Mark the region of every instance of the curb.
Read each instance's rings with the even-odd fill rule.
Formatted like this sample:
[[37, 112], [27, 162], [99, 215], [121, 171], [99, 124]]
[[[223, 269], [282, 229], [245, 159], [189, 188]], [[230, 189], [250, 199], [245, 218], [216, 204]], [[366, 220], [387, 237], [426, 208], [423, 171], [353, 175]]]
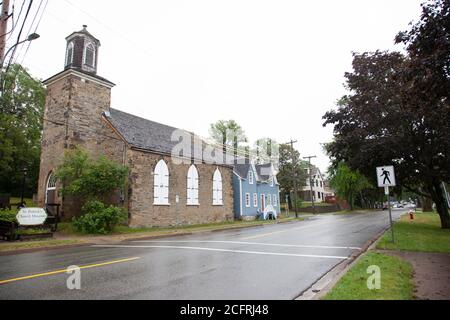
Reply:
[[51, 251], [61, 249], [68, 249], [72, 248], [88, 246], [93, 245], [92, 243], [78, 243], [74, 244], [65, 245], [57, 246], [48, 246], [40, 247], [25, 249], [19, 249], [7, 251], [0, 251], [0, 256], [4, 256], [17, 255], [29, 253], [39, 252], [46, 251]]
[[325, 274], [321, 277], [316, 280], [311, 286], [300, 293], [298, 297], [297, 297], [292, 300], [319, 300], [327, 294], [335, 285], [347, 272], [347, 271], [357, 263], [361, 257], [376, 245], [384, 234], [390, 229], [390, 226], [387, 226], [364, 244], [362, 248], [358, 251], [352, 254], [348, 259], [341, 262], [336, 265], [332, 268]]

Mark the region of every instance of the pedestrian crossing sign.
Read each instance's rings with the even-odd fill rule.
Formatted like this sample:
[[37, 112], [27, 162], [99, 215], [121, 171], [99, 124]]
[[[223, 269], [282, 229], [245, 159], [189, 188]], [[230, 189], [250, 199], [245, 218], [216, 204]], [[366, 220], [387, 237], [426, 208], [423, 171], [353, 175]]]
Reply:
[[396, 186], [396, 182], [394, 168], [393, 166], [385, 166], [381, 167], [377, 167], [377, 172], [378, 186], [381, 187], [392, 187]]

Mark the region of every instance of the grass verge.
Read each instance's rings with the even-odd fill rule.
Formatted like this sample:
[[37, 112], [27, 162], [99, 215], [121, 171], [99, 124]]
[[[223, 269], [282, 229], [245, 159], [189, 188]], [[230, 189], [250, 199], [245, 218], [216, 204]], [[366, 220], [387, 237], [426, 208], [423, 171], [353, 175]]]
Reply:
[[[413, 296], [412, 268], [410, 264], [403, 260], [396, 257], [386, 255], [374, 252], [369, 252], [362, 257], [338, 282], [334, 287], [323, 299], [326, 300], [411, 300]], [[368, 289], [367, 282], [371, 274], [367, 273], [368, 266], [380, 266], [381, 274], [381, 288], [378, 290], [372, 290]]]
[[76, 240], [46, 240], [44, 241], [32, 241], [26, 242], [4, 243], [0, 243], [0, 252], [17, 251], [29, 249], [48, 247], [62, 246], [67, 245], [71, 245], [81, 243]]
[[[118, 226], [114, 228], [112, 235], [142, 234], [151, 235], [155, 234], [159, 235], [164, 234], [172, 234], [186, 232], [194, 232], [218, 230], [224, 230], [232, 228], [242, 228], [260, 225], [274, 224], [279, 222], [298, 221], [304, 220], [304, 218], [289, 217], [289, 218], [279, 216], [281, 217], [276, 221], [263, 221], [259, 220], [251, 221], [237, 221], [206, 224], [180, 226], [165, 228], [131, 228], [127, 226]], [[67, 222], [58, 224], [58, 234], [65, 236], [82, 236], [87, 234], [80, 233], [75, 230], [72, 224]]]
[[438, 213], [417, 213], [414, 220], [410, 220], [408, 215], [403, 216], [400, 221], [394, 225], [395, 243], [391, 243], [391, 235], [390, 231], [386, 232], [380, 241], [377, 245], [377, 249], [392, 250], [401, 250], [427, 252], [444, 253], [450, 253], [450, 230], [446, 229], [441, 229], [440, 224], [440, 219]]

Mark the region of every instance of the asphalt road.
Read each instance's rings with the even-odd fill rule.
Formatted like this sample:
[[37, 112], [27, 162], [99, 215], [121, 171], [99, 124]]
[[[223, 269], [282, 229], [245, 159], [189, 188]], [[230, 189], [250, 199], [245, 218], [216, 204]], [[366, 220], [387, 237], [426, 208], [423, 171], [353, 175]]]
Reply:
[[[321, 215], [302, 222], [294, 222], [244, 229], [213, 232], [152, 240], [123, 242], [112, 245], [82, 247], [4, 256], [0, 256], [0, 299], [202, 299], [206, 300], [277, 299], [293, 299], [335, 266], [361, 247], [389, 224], [388, 211], [354, 215]], [[67, 289], [67, 279], [71, 276], [63, 271], [70, 266], [81, 266], [81, 290], [71, 290]], [[394, 218], [398, 218], [406, 210], [393, 210]]]

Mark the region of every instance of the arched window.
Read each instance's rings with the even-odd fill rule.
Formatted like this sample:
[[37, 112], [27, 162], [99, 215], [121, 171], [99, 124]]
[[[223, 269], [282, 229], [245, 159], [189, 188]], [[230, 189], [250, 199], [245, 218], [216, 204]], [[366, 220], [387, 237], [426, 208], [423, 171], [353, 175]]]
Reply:
[[66, 58], [66, 66], [70, 66], [73, 62], [74, 48], [74, 43], [72, 42], [70, 42], [67, 47]]
[[199, 178], [197, 169], [194, 164], [189, 168], [187, 178], [187, 205], [198, 205], [199, 203]]
[[154, 171], [154, 205], [169, 205], [169, 172], [167, 164], [161, 159], [157, 164]]
[[213, 205], [223, 205], [223, 199], [222, 180], [222, 176], [218, 168], [216, 170], [213, 177]]
[[95, 66], [95, 47], [92, 43], [88, 43], [85, 47], [84, 58], [84, 64], [90, 67], [94, 68]]
[[55, 175], [51, 172], [48, 177], [46, 184], [45, 203], [48, 204], [54, 204], [56, 199], [56, 187], [57, 179]]

